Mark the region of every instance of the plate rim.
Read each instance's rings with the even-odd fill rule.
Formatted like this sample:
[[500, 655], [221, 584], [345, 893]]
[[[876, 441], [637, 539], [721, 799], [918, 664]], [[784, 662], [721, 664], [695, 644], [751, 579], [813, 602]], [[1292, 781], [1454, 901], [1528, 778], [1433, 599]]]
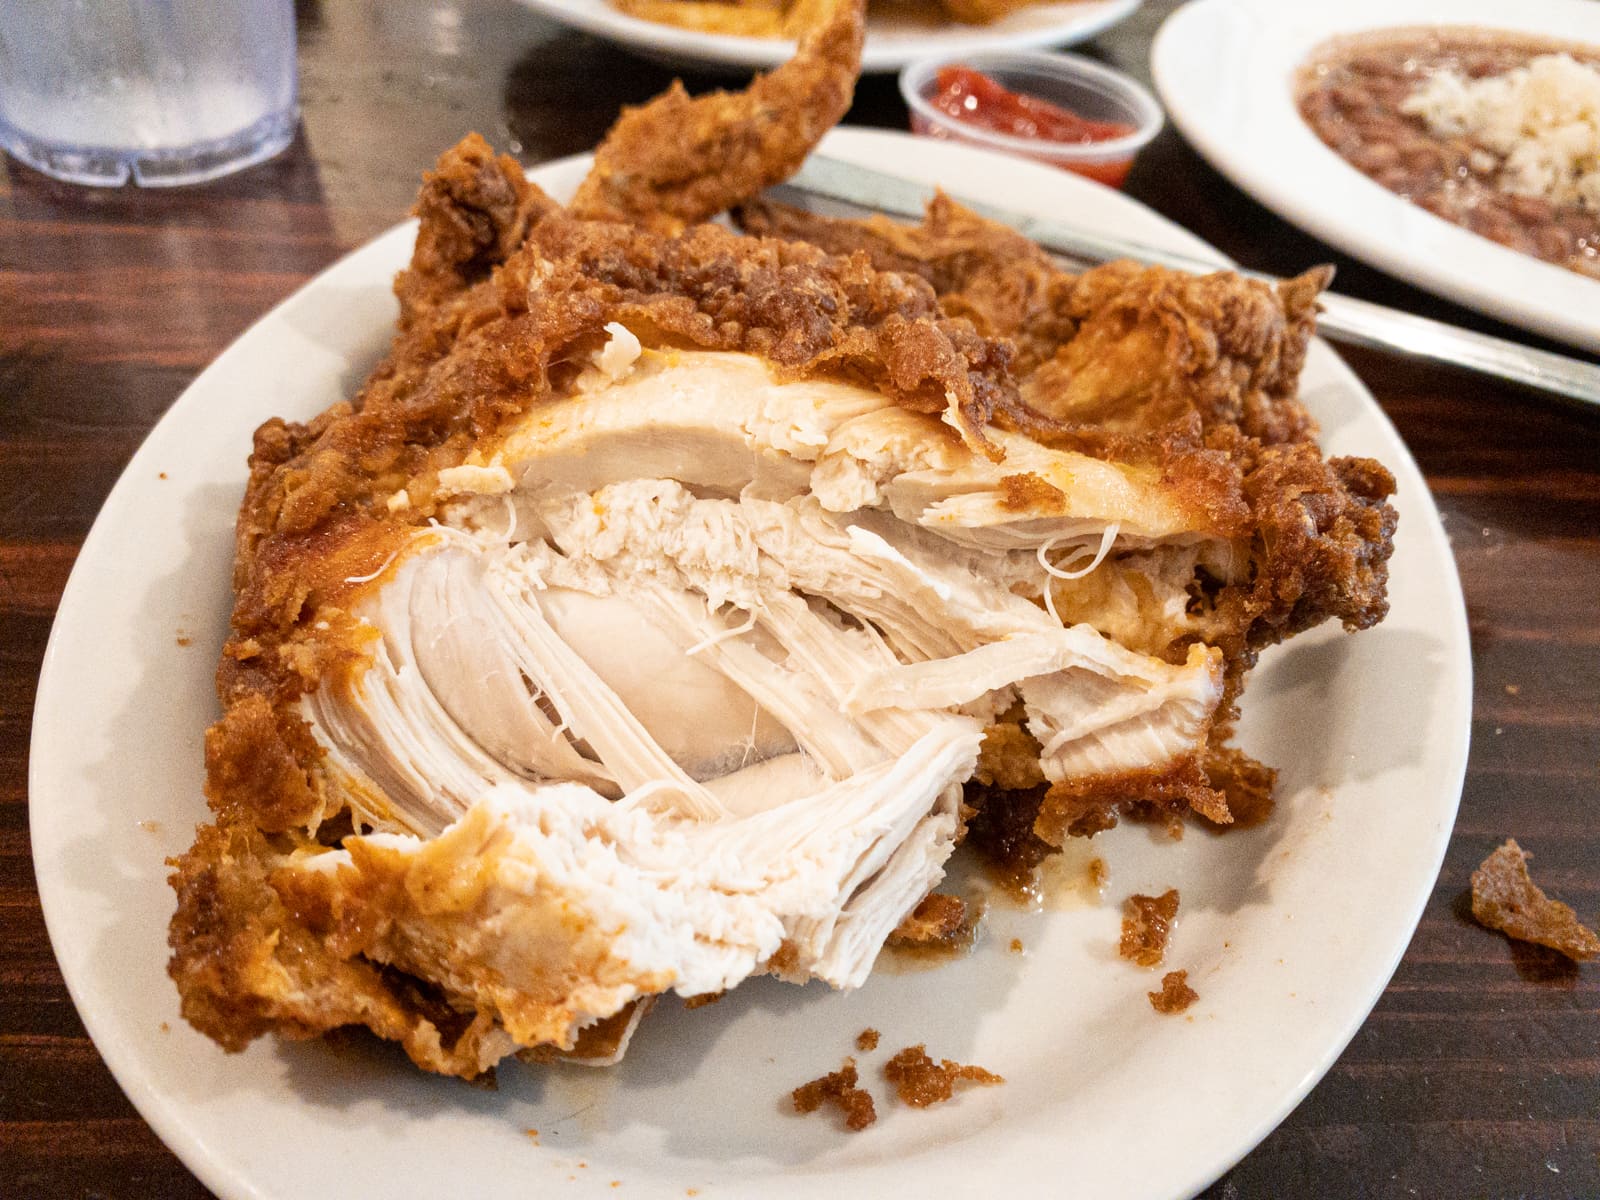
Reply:
[[[416, 224], [413, 218], [399, 223], [336, 259], [248, 327], [196, 376], [154, 425], [113, 486], [82, 545], [62, 593], [42, 662], [30, 740], [29, 793], [30, 838], [44, 921], [70, 996], [103, 1061], [141, 1116], [188, 1169], [220, 1196], [272, 1200], [282, 1193], [260, 1188], [240, 1163], [214, 1153], [184, 1124], [181, 1104], [162, 1095], [135, 1044], [114, 1036], [113, 1014], [81, 1003], [81, 981], [59, 951], [68, 934], [61, 909], [68, 901], [54, 889], [55, 872], [43, 858], [51, 843], [38, 837], [35, 798], [53, 765], [53, 754], [42, 743], [41, 721], [63, 703], [55, 694], [64, 683], [52, 669], [75, 610], [87, 602], [90, 568], [107, 533], [102, 518], [123, 490], [137, 488], [139, 470], [151, 466], [152, 442], [169, 421], [179, 422], [203, 401], [205, 380], [266, 324], [362, 255], [381, 255], [390, 240], [409, 237]], [[1419, 526], [1446, 568], [1439, 584], [1448, 603], [1449, 645], [1460, 650], [1439, 687], [1456, 690], [1456, 706], [1446, 726], [1451, 732], [1447, 778], [1437, 794], [1449, 797], [1427, 855], [1420, 858], [1415, 892], [1405, 920], [1391, 927], [1393, 944], [1384, 969], [1370, 979], [1365, 1002], [1354, 1006], [1294, 1087], [1281, 1090], [1255, 1123], [1183, 1172], [1189, 1182], [1181, 1194], [1197, 1194], [1252, 1150], [1294, 1109], [1346, 1048], [1384, 992], [1410, 942], [1436, 882], [1460, 800], [1471, 736], [1472, 674], [1464, 594], [1438, 511], [1419, 466], [1381, 407], [1345, 362], [1318, 341], [1341, 384], [1352, 389], [1391, 440], [1397, 466], [1410, 473], [1428, 504], [1423, 512], [1407, 511], [1404, 520]], [[829, 135], [842, 142], [913, 141], [912, 135], [894, 131], [848, 128]], [[1197, 236], [1129, 196], [1119, 199], [1151, 213], [1195, 246], [1206, 246]], [[560, 170], [589, 157], [582, 153], [529, 168], [530, 177]], [[950, 148], [953, 153], [993, 158], [1015, 166], [1017, 161], [969, 147]], [[1067, 175], [1071, 186], [1100, 187]], [[1051, 169], [1022, 164], [1056, 178]], [[1222, 256], [1207, 246], [1205, 253], [1222, 260]]]
[[[1502, 18], [1479, 10], [1442, 9], [1440, 0], [1349, 0], [1344, 5], [1284, 6], [1245, 0], [1191, 0], [1166, 17], [1152, 42], [1150, 63], [1156, 89], [1174, 125], [1201, 156], [1240, 189], [1285, 220], [1383, 273], [1495, 319], [1594, 353], [1600, 353], [1600, 321], [1583, 322], [1580, 313], [1600, 310], [1600, 283], [1503, 246], [1411, 204], [1364, 175], [1322, 143], [1292, 108], [1287, 76], [1302, 60], [1285, 63], [1234, 44], [1235, 61], [1216, 65], [1215, 77], [1247, 80], [1242, 97], [1293, 113], [1294, 141], [1288, 149], [1317, 172], [1309, 182], [1300, 170], [1284, 169], [1283, 146], [1270, 155], [1254, 143], [1234, 144], [1180, 78], [1190, 48], [1203, 43], [1196, 35], [1237, 13], [1274, 31], [1282, 31], [1290, 20], [1308, 26], [1303, 50], [1351, 30], [1348, 20], [1353, 13], [1388, 13], [1363, 29], [1401, 28], [1429, 23], [1427, 10], [1455, 25], [1489, 26], [1539, 36], [1568, 37], [1546, 26], [1528, 28], [1525, 13], [1554, 16], [1561, 10], [1585, 14], [1600, 39], [1600, 9], [1579, 7], [1576, 0], [1524, 0]], [[1371, 232], [1375, 217], [1416, 222], [1438, 254], [1414, 248], [1411, 239], [1378, 237]], [[1553, 301], [1540, 300], [1547, 289], [1561, 294]], [[1339, 206], [1322, 202], [1329, 194], [1339, 195]], [[1517, 275], [1529, 276], [1518, 288]]]
[[[654, 22], [609, 8], [605, 0], [517, 0], [521, 4], [561, 24], [617, 44], [643, 56], [672, 64], [695, 64], [707, 69], [724, 70], [771, 69], [791, 57], [796, 43], [788, 40], [701, 32]], [[906, 39], [904, 44], [874, 40], [869, 20], [861, 67], [862, 74], [889, 74], [927, 55], [1060, 47], [1086, 41], [1136, 13], [1144, 0], [1095, 0], [1104, 7], [1087, 18], [1067, 19], [1035, 28], [994, 31], [992, 27], [959, 27]]]

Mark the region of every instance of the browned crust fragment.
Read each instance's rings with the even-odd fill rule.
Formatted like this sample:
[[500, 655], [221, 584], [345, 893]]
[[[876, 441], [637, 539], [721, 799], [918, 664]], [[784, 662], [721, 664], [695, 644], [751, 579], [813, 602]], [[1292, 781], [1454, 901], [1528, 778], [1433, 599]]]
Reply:
[[897, 947], [958, 947], [970, 944], [976, 930], [976, 913], [958, 896], [934, 892], [924, 897], [890, 934], [887, 944]]
[[946, 1058], [936, 1063], [928, 1056], [924, 1043], [900, 1050], [884, 1067], [884, 1075], [895, 1086], [897, 1094], [902, 1102], [913, 1107], [924, 1108], [950, 1100], [958, 1084], [992, 1086], [1004, 1083], [1003, 1077], [978, 1066], [960, 1064]]
[[1146, 993], [1153, 1007], [1158, 1013], [1173, 1015], [1181, 1013], [1199, 999], [1198, 993], [1187, 985], [1187, 970], [1176, 970], [1163, 975], [1161, 990]]
[[870, 1127], [876, 1120], [875, 1105], [871, 1094], [857, 1086], [859, 1078], [854, 1058], [846, 1058], [841, 1069], [797, 1087], [790, 1095], [797, 1113], [808, 1114], [816, 1111], [825, 1103], [833, 1105], [844, 1115], [846, 1128], [855, 1133]]
[[725, 996], [727, 992], [705, 993], [685, 998], [684, 1003], [685, 1009], [691, 1010], [715, 1004], [721, 1001]]
[[494, 1028], [492, 1017], [453, 1007], [430, 983], [333, 951], [314, 896], [281, 896], [271, 882], [270, 848], [261, 833], [243, 826], [202, 826], [192, 849], [170, 862], [178, 906], [169, 930], [169, 973], [179, 988], [183, 1017], [230, 1052], [242, 1051], [253, 1038], [269, 1030], [291, 1039], [308, 1039], [346, 1025], [364, 1026], [380, 1037], [399, 1042], [416, 1064], [428, 1070], [472, 1079], [486, 1072], [480, 1051]]
[[1486, 858], [1471, 877], [1472, 909], [1474, 918], [1485, 927], [1505, 933], [1508, 937], [1549, 947], [1575, 961], [1586, 961], [1600, 955], [1600, 936], [1582, 924], [1572, 908], [1547, 896], [1531, 879], [1526, 865], [1531, 857], [1511, 838]]
[[1212, 787], [1202, 767], [1190, 756], [1170, 764], [1153, 768], [1070, 780], [1050, 785], [1041, 799], [1033, 831], [1045, 843], [1060, 847], [1068, 837], [1089, 836], [1115, 826], [1122, 811], [1149, 816], [1179, 815], [1190, 809], [1222, 825], [1232, 820], [1222, 793]]
[[1134, 893], [1125, 903], [1119, 949], [1120, 956], [1143, 967], [1156, 967], [1162, 962], [1179, 905], [1180, 895], [1178, 889], [1170, 889], [1158, 897]]
[[877, 1029], [869, 1027], [863, 1030], [857, 1035], [856, 1042], [857, 1049], [864, 1053], [876, 1050], [880, 1040], [880, 1033]]
[[654, 995], [632, 1001], [617, 1012], [583, 1028], [570, 1051], [551, 1044], [518, 1050], [517, 1056], [522, 1061], [532, 1063], [546, 1063], [566, 1061], [583, 1063], [608, 1062], [615, 1060], [636, 1021], [646, 1015], [657, 1001]]

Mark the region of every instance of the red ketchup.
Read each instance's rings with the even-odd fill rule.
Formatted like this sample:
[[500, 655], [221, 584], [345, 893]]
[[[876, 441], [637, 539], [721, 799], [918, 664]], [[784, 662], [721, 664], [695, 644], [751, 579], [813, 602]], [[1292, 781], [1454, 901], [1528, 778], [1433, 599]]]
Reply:
[[[1064, 145], [1087, 145], [1125, 137], [1135, 132], [1135, 127], [1124, 123], [1093, 120], [1045, 100], [1012, 91], [977, 70], [962, 66], [950, 66], [940, 69], [936, 77], [937, 89], [929, 103], [954, 121], [1010, 137]], [[1121, 186], [1131, 165], [1131, 158], [1097, 162], [1072, 162], [1042, 154], [1033, 157], [1114, 186]], [[919, 132], [948, 137], [942, 129], [919, 121]]]

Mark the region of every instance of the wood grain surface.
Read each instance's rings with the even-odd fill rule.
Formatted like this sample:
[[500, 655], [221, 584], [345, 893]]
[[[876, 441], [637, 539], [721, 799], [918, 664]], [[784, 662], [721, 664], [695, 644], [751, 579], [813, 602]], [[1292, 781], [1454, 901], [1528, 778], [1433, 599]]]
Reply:
[[[302, 132], [277, 160], [213, 185], [166, 191], [98, 191], [55, 184], [9, 161], [0, 167], [0, 1124], [0, 1197], [202, 1197], [208, 1193], [153, 1135], [113, 1082], [78, 1020], [50, 950], [35, 890], [27, 827], [26, 764], [36, 680], [55, 607], [78, 548], [106, 494], [145, 433], [197, 372], [268, 308], [337, 257], [401, 218], [434, 154], [473, 128], [530, 164], [592, 147], [623, 104], [644, 101], [670, 81], [669, 72], [543, 20], [509, 0], [301, 0]], [[1298, 1109], [1205, 1197], [1600, 1197], [1600, 967], [1577, 970], [1516, 948], [1462, 918], [1470, 870], [1507, 834], [1537, 854], [1536, 877], [1593, 921], [1600, 909], [1600, 415], [1448, 370], [1366, 352], [1347, 355], [1416, 455], [1442, 509], [1466, 589], [1476, 677], [1473, 749], [1457, 827], [1422, 924], [1386, 993], [1347, 1051]], [[1354, 263], [1275, 218], [1231, 187], [1168, 129], [1136, 165], [1127, 190], [1249, 265], [1286, 274], [1318, 260], [1336, 262], [1343, 291], [1473, 326], [1519, 336]], [[1154, 1], [1087, 51], [1146, 79], [1150, 37], [1173, 3]], [[903, 128], [906, 115], [890, 78], [864, 81], [850, 121]]]

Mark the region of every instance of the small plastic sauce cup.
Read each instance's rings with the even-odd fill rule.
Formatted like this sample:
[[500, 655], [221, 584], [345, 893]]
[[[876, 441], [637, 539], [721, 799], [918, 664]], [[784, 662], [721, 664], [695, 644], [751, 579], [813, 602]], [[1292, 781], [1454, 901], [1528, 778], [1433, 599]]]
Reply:
[[[1162, 108], [1149, 91], [1122, 73], [1077, 55], [1024, 52], [1000, 52], [921, 60], [909, 65], [900, 73], [900, 90], [910, 110], [912, 132], [1013, 154], [1070, 170], [1113, 187], [1121, 186], [1138, 152], [1160, 131], [1164, 120]], [[1071, 143], [1002, 134], [976, 124], [963, 122], [934, 105], [940, 71], [947, 67], [967, 67], [984, 74], [1008, 90], [1054, 104], [1089, 120], [1120, 123], [1133, 128], [1129, 134], [1109, 140]]]

